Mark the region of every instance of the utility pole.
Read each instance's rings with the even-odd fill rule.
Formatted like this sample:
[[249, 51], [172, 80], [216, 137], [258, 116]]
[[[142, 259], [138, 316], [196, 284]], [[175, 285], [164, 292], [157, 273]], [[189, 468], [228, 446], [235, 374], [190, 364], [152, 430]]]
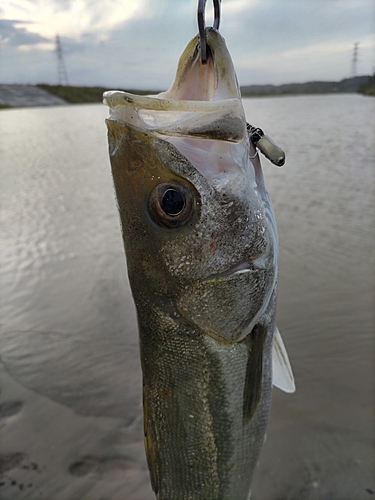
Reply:
[[359, 42], [355, 42], [357, 43], [354, 43], [353, 53], [352, 60], [352, 70], [351, 72], [353, 77], [357, 76], [358, 57], [358, 50]]
[[59, 35], [57, 35], [56, 38], [56, 50], [58, 61], [58, 85], [68, 85], [68, 77], [66, 69], [62, 51], [62, 48]]

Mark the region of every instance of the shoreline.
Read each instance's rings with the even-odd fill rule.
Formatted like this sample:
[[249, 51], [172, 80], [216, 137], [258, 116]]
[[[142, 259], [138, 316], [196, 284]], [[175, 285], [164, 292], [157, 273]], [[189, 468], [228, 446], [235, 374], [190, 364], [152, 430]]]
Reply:
[[[35, 85], [5, 84], [0, 84], [0, 109], [9, 109], [40, 106], [47, 106], [98, 103], [102, 102], [102, 96], [105, 91], [114, 89], [98, 86], [70, 86], [41, 84]], [[363, 76], [343, 80], [339, 82], [313, 82], [279, 85], [261, 85], [241, 86], [241, 93], [243, 98], [278, 97], [307, 95], [360, 94], [375, 97], [375, 77]], [[162, 90], [153, 90], [125, 89], [117, 89], [140, 95], [157, 95]]]

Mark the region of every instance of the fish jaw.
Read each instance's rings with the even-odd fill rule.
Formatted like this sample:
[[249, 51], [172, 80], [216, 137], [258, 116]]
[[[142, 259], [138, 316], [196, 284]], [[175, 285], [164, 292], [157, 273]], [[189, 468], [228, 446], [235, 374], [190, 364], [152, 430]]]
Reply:
[[197, 47], [200, 40], [196, 37], [189, 43], [180, 59], [175, 79], [169, 90], [156, 96], [140, 96], [121, 91], [110, 91], [103, 93], [104, 103], [110, 107], [110, 118], [163, 136], [168, 140], [172, 137], [182, 138], [187, 137], [192, 138], [209, 139], [213, 141], [240, 142], [247, 139], [246, 118], [240, 97], [240, 93], [232, 61], [224, 40], [219, 33], [211, 28], [207, 28], [207, 41], [211, 54], [206, 65], [202, 65]]

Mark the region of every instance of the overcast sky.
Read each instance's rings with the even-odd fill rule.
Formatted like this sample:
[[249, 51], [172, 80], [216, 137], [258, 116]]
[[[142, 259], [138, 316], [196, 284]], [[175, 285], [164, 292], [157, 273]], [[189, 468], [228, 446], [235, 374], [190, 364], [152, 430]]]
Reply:
[[[0, 0], [0, 83], [58, 83], [58, 71], [55, 38], [59, 33], [70, 85], [98, 85], [113, 88], [167, 89], [172, 82], [178, 59], [185, 46], [197, 31], [196, 11], [198, 0]], [[265, 83], [276, 84], [317, 80], [340, 80], [351, 76], [354, 43], [359, 42], [357, 75], [370, 74], [375, 70], [374, 42], [375, 4], [373, 0], [222, 0], [220, 32], [225, 38], [233, 58], [240, 85]], [[206, 25], [212, 25], [212, 0], [207, 0]]]

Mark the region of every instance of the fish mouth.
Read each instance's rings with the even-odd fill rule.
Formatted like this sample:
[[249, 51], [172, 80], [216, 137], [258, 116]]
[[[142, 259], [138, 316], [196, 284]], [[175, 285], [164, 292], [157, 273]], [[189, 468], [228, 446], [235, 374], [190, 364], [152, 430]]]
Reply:
[[206, 33], [209, 50], [207, 64], [202, 64], [199, 53], [199, 35], [192, 39], [181, 56], [179, 62], [175, 79], [170, 89], [155, 96], [143, 96], [117, 90], [104, 92], [102, 101], [110, 107], [110, 118], [165, 137], [185, 137], [225, 141], [229, 143], [238, 143], [244, 141], [247, 137], [246, 120], [236, 76], [232, 60], [224, 40], [218, 32], [212, 28], [207, 28]]
[[[227, 172], [231, 175], [242, 174], [241, 169], [233, 158], [242, 158], [247, 156], [248, 137], [245, 114], [233, 62], [223, 37], [214, 28], [206, 28], [207, 56], [207, 63], [203, 64], [200, 57], [200, 40], [198, 35], [189, 42], [180, 58], [174, 82], [168, 90], [155, 96], [137, 95], [122, 91], [109, 91], [104, 93], [103, 99], [110, 109], [109, 122], [114, 121], [126, 126], [130, 126], [161, 139], [175, 147], [206, 180], [210, 181], [216, 176]], [[119, 141], [114, 141], [114, 150], [117, 146]]]
[[182, 54], [179, 61], [175, 79], [170, 88], [165, 92], [158, 95], [163, 98], [190, 101], [205, 101], [216, 102], [222, 100], [237, 98], [240, 100], [241, 96], [233, 63], [224, 39], [214, 28], [207, 28], [205, 31], [207, 47], [207, 61], [203, 63], [200, 56], [200, 38], [197, 36], [191, 40]]

